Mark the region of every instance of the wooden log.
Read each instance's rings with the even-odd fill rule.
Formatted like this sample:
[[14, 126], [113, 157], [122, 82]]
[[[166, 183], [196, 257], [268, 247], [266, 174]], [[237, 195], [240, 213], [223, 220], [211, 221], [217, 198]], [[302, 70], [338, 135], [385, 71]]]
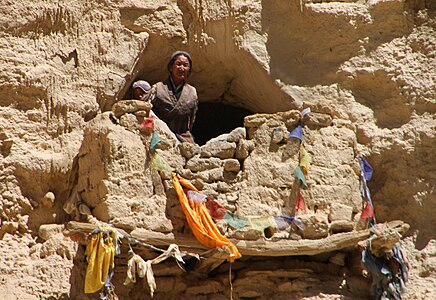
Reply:
[[[134, 246], [138, 243], [149, 245], [151, 250], [158, 250], [152, 246], [168, 246], [174, 243], [178, 245], [180, 249], [195, 250], [202, 252], [210, 248], [208, 248], [197, 241], [193, 236], [179, 233], [175, 237], [174, 233], [166, 234], [150, 231], [143, 229], [135, 229], [129, 234], [122, 229], [116, 228], [123, 236], [123, 239]], [[65, 236], [81, 236], [89, 234], [94, 230], [98, 228], [98, 226], [93, 224], [75, 221], [71, 221], [67, 223], [63, 232]]]
[[371, 234], [372, 233], [371, 237], [364, 241], [359, 242], [358, 245], [363, 248], [369, 248], [371, 252], [377, 256], [383, 255], [387, 252], [391, 251], [395, 244], [400, 241], [403, 234], [410, 228], [409, 224], [405, 223], [401, 221], [393, 221], [387, 224], [378, 224], [370, 229]]
[[[312, 240], [303, 239], [301, 240], [280, 240], [276, 241], [262, 240], [252, 241], [232, 240], [239, 250], [242, 255], [253, 256], [286, 256], [313, 255], [356, 247], [358, 243], [367, 239], [371, 236], [371, 231], [367, 229], [365, 230], [334, 234], [322, 239]], [[183, 234], [166, 234], [139, 229], [135, 229], [130, 234], [124, 233], [124, 237], [130, 242], [135, 240], [145, 244], [157, 246], [167, 246], [174, 243], [178, 245], [181, 250], [187, 249], [192, 252], [202, 253], [202, 249], [209, 249], [197, 241], [194, 236]], [[84, 232], [89, 233], [97, 228], [95, 225], [71, 221], [66, 226], [64, 233], [66, 235], [71, 235]], [[401, 221], [392, 221], [393, 227], [388, 224], [382, 224], [402, 234], [408, 229], [408, 225]], [[398, 234], [395, 235], [391, 234], [386, 235], [380, 234], [379, 236], [383, 241], [383, 245], [387, 244], [393, 239], [398, 240]]]
[[345, 233], [340, 233], [329, 236], [325, 238], [313, 240], [304, 239], [298, 240], [281, 240], [272, 242], [268, 241], [237, 241], [235, 244], [241, 253], [242, 255], [259, 256], [285, 256], [308, 255], [313, 255], [340, 250], [356, 246], [358, 242], [367, 239], [370, 234], [369, 229], [360, 231]]

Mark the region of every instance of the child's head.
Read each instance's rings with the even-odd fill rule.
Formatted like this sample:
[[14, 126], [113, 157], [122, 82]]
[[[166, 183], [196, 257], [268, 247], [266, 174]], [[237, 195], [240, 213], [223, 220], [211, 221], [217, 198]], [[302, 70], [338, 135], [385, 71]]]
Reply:
[[137, 100], [141, 100], [147, 93], [151, 88], [150, 84], [147, 81], [141, 80], [134, 82], [132, 86], [133, 90], [133, 98]]

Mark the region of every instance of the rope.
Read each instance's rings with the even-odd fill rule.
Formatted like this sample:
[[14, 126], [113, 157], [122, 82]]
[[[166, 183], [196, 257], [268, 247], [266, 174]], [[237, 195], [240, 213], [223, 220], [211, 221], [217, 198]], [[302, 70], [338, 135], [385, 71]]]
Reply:
[[229, 277], [230, 293], [230, 300], [233, 300], [233, 289], [232, 280], [231, 269], [232, 263], [229, 263]]

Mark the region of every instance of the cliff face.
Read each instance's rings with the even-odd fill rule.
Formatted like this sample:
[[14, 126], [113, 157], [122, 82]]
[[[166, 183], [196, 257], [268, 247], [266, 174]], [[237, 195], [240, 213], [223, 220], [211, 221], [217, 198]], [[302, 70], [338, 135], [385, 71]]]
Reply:
[[[156, 124], [162, 140], [156, 151], [175, 169], [203, 192], [242, 216], [293, 215], [293, 171], [298, 164], [299, 142], [287, 136], [301, 120], [300, 110], [310, 107], [311, 113], [303, 120], [304, 145], [312, 157], [307, 190], [302, 191], [308, 210], [302, 217], [306, 225], [305, 239], [320, 239], [332, 233], [332, 226], [342, 232], [357, 228], [363, 202], [359, 190], [359, 156], [364, 156], [374, 168], [374, 176], [369, 183], [378, 223], [399, 219], [409, 223], [411, 228], [402, 243], [410, 260], [411, 270], [406, 299], [429, 299], [435, 297], [436, 166], [434, 162], [436, 122], [436, 60], [435, 7], [432, 1], [248, 1], [58, 1], [54, 2], [36, 1], [3, 1], [0, 5], [0, 252], [0, 294], [9, 299], [88, 299], [83, 290], [85, 269], [84, 248], [80, 243], [62, 234], [64, 224], [78, 216], [66, 208], [75, 196], [90, 208], [94, 217], [130, 232], [141, 229], [165, 234], [184, 231], [185, 219], [173, 190], [170, 175], [152, 169], [134, 114], [125, 114], [114, 124], [109, 111], [116, 101], [130, 98], [130, 85], [139, 78], [154, 83], [166, 78], [166, 62], [174, 50], [187, 50], [193, 58], [193, 73], [189, 82], [196, 87], [201, 104], [215, 103], [243, 109], [250, 113], [240, 127], [201, 146], [178, 145], [164, 124]], [[369, 283], [360, 273], [358, 252], [349, 248], [312, 257], [245, 258], [234, 265], [234, 298], [286, 298], [292, 292], [299, 298], [368, 297]], [[227, 299], [229, 294], [228, 265], [222, 265], [209, 276], [179, 272], [176, 265], [169, 264], [157, 273], [156, 298]], [[123, 286], [127, 264], [122, 256], [114, 278], [115, 290], [120, 299], [132, 299], [148, 292], [148, 287], [140, 283]], [[257, 239], [256, 232], [229, 233], [234, 239]], [[223, 114], [221, 124], [208, 124], [212, 131], [234, 120]], [[199, 116], [212, 119], [214, 113], [200, 107]]]

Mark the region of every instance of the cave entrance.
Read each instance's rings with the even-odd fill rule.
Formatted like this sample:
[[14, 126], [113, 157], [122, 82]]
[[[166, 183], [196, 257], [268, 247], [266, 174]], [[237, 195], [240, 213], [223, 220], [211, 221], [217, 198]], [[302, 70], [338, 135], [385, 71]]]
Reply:
[[244, 119], [245, 116], [252, 114], [252, 112], [246, 109], [220, 103], [206, 102], [200, 102], [192, 132], [195, 138], [196, 144], [203, 145], [212, 138], [231, 131], [238, 127], [243, 127]]

